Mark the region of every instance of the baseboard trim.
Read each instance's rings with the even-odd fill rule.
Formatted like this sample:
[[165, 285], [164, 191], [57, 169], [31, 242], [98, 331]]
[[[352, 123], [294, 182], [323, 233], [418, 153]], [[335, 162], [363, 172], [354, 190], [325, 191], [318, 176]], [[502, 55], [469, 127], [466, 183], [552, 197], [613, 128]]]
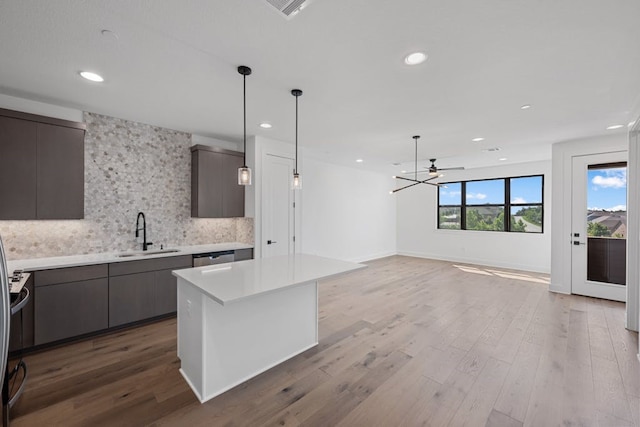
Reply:
[[452, 262], [456, 262], [475, 265], [518, 270], [539, 273], [550, 274], [550, 270], [528, 265], [523, 265], [507, 263], [497, 262], [489, 260], [459, 257], [452, 257], [442, 256], [435, 254], [422, 253], [407, 251], [398, 251], [397, 255], [445, 261]]
[[365, 256], [348, 259], [348, 261], [352, 262], [361, 263], [372, 261], [379, 259], [396, 255], [398, 255], [398, 253], [394, 251], [388, 251], [390, 252], [386, 252], [375, 254], [367, 255]]

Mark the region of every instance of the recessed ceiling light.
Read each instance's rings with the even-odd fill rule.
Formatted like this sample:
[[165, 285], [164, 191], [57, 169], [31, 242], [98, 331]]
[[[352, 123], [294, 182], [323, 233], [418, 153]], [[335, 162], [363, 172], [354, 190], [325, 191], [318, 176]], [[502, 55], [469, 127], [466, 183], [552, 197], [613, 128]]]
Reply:
[[505, 161], [508, 159], [506, 157], [502, 157], [502, 158], [497, 159], [500, 161]]
[[356, 159], [356, 162], [361, 163], [365, 160], [362, 159]]
[[105, 79], [101, 76], [95, 73], [86, 71], [83, 71], [79, 73], [82, 77], [88, 80], [95, 82], [103, 82], [104, 80]]
[[408, 65], [417, 65], [422, 63], [427, 60], [427, 56], [425, 53], [421, 52], [415, 52], [410, 54], [405, 57], [404, 62]]
[[267, 122], [262, 122], [264, 123], [260, 123], [259, 127], [260, 125], [261, 128], [268, 129], [272, 128], [272, 125], [271, 124]]
[[475, 137], [477, 138], [473, 138], [472, 141], [475, 142], [479, 142], [484, 140], [486, 138], [480, 137]]
[[530, 104], [527, 104], [523, 105], [519, 108], [522, 110], [526, 110], [531, 108], [531, 105]]
[[408, 172], [406, 170], [402, 170], [402, 171], [400, 172], [404, 174]]
[[617, 125], [612, 125], [607, 127], [606, 130], [612, 130], [619, 129], [625, 126], [621, 124], [615, 124]]

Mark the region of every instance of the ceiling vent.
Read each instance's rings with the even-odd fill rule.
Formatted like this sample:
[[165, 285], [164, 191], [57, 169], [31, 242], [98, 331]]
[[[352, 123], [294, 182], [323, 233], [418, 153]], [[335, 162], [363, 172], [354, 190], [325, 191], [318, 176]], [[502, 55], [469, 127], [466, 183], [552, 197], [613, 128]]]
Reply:
[[299, 14], [297, 13], [310, 4], [314, 0], [266, 0], [269, 4], [277, 10], [281, 16], [288, 20]]

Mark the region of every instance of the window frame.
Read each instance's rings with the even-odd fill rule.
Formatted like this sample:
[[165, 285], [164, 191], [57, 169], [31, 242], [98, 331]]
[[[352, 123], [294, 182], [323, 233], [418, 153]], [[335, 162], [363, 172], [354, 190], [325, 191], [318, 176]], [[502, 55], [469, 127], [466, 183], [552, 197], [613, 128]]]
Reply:
[[[436, 230], [459, 231], [481, 231], [508, 232], [533, 235], [544, 234], [544, 198], [545, 174], [533, 174], [531, 175], [526, 175], [506, 177], [490, 178], [472, 180], [443, 182], [442, 185], [453, 184], [461, 184], [461, 194], [460, 205], [453, 205], [449, 204], [445, 205], [440, 205], [440, 189], [438, 187], [436, 213], [437, 219]], [[504, 230], [467, 230], [466, 211], [468, 207], [481, 207], [502, 207], [504, 210]], [[504, 204], [473, 204], [471, 205], [467, 204], [467, 183], [470, 182], [494, 181], [497, 180], [504, 180]], [[511, 180], [522, 178], [531, 178], [534, 177], [541, 177], [541, 202], [535, 203], [511, 203]], [[537, 232], [515, 231], [511, 230], [511, 207], [534, 207], [539, 205], [541, 209], [541, 230]], [[460, 208], [460, 229], [445, 228], [441, 228], [440, 219], [440, 208]]]

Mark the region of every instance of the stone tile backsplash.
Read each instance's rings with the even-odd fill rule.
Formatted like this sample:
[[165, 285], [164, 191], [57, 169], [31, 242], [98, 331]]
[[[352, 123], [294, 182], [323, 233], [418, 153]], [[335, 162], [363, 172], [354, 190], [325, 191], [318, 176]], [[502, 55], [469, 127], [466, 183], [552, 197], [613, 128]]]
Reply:
[[212, 219], [190, 218], [191, 134], [91, 113], [84, 113], [84, 120], [87, 125], [85, 141], [85, 220], [0, 221], [0, 231], [9, 260], [127, 250], [141, 248], [134, 236], [136, 216], [139, 211], [144, 212], [147, 220], [147, 240], [154, 243], [154, 248], [183, 245], [230, 242], [235, 241], [253, 244], [253, 218]]

